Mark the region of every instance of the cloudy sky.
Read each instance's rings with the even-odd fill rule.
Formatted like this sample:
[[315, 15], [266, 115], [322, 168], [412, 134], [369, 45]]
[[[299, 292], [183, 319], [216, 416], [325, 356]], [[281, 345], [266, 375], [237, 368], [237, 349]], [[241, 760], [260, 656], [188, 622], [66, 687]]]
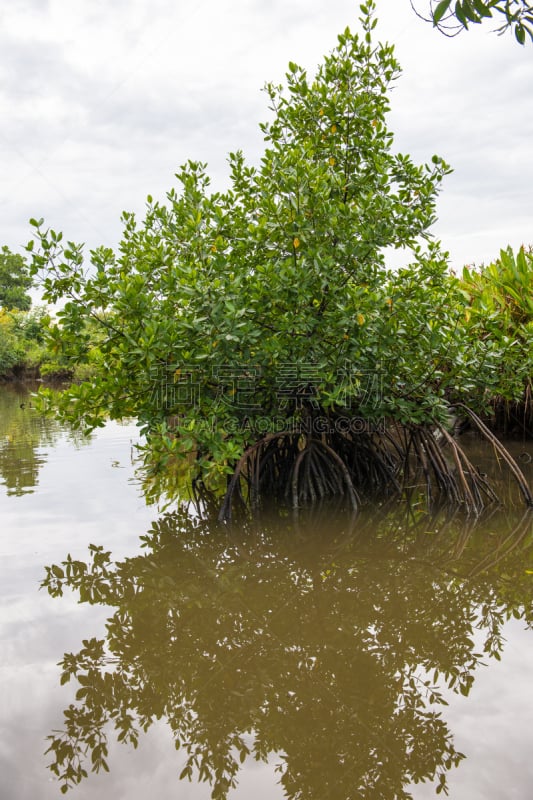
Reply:
[[[0, 243], [18, 252], [31, 236], [28, 218], [41, 217], [71, 240], [115, 246], [120, 238], [122, 210], [142, 212], [147, 193], [162, 199], [174, 183], [174, 173], [187, 158], [207, 160], [215, 189], [224, 188], [227, 177], [227, 152], [241, 148], [251, 161], [258, 160], [262, 145], [258, 122], [267, 118], [264, 81], [281, 81], [289, 59], [313, 69], [347, 25], [357, 28], [358, 4], [350, 0], [156, 0], [0, 0]], [[491, 260], [502, 246], [533, 243], [533, 46], [519, 47], [509, 33], [501, 38], [490, 32], [490, 24], [449, 40], [415, 17], [407, 0], [378, 0], [379, 38], [395, 43], [403, 74], [394, 90], [390, 123], [396, 135], [395, 148], [425, 162], [436, 152], [448, 160], [456, 171], [446, 179], [438, 209], [439, 221], [433, 230], [450, 253], [452, 266]]]

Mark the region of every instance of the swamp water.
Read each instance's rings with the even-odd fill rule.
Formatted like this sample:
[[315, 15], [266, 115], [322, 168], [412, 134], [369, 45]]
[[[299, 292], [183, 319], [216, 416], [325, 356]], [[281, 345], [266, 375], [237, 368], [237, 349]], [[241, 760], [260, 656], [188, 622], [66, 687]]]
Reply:
[[[333, 512], [216, 528], [175, 509], [162, 512], [145, 504], [131, 464], [136, 427], [110, 424], [87, 442], [37, 415], [22, 387], [0, 387], [0, 800], [47, 800], [61, 796], [61, 783], [46, 767], [58, 755], [63, 764], [87, 769], [90, 775], [68, 793], [72, 800], [170, 798], [202, 800], [211, 796], [256, 800], [433, 797], [443, 775], [453, 800], [527, 799], [533, 795], [533, 513], [525, 513], [518, 496], [513, 510], [488, 514], [480, 524], [441, 515], [430, 522], [421, 508], [409, 514], [380, 508], [353, 519]], [[533, 479], [531, 443], [513, 445], [530, 483]], [[473, 442], [474, 462], [485, 470], [493, 455]], [[49, 565], [60, 565], [47, 576], [55, 598], [39, 586]], [[110, 771], [92, 775], [91, 764], [104, 756]], [[60, 685], [62, 669], [78, 674]], [[415, 784], [415, 779], [436, 775], [433, 781]]]

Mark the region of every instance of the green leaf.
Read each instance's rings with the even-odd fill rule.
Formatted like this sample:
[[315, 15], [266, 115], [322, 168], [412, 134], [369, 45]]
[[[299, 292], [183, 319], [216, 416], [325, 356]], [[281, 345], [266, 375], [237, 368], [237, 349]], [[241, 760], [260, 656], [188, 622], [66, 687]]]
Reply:
[[526, 35], [526, 31], [524, 27], [521, 23], [517, 23], [514, 30], [516, 39], [521, 45], [525, 45]]
[[460, 23], [466, 30], [468, 27], [468, 20], [464, 13], [460, 0], [457, 0], [455, 7], [455, 15]]
[[492, 17], [492, 13], [490, 9], [483, 0], [471, 0], [475, 9], [481, 17], [490, 18]]
[[445, 14], [448, 10], [451, 4], [452, 0], [440, 0], [433, 14], [433, 24], [436, 26], [442, 19]]
[[465, 16], [471, 21], [475, 23], [480, 23], [480, 18], [471, 4], [470, 0], [462, 0], [462, 9]]

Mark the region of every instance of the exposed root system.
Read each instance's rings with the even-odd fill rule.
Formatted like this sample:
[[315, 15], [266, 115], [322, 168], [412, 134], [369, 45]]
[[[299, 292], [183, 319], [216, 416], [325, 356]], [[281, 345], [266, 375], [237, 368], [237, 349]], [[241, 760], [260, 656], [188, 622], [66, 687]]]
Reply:
[[[356, 513], [363, 499], [403, 497], [412, 502], [424, 495], [427, 509], [431, 511], [445, 505], [460, 508], [476, 518], [490, 504], [500, 502], [487, 477], [472, 464], [456, 439], [440, 425], [432, 427], [394, 423], [379, 428], [360, 431], [339, 431], [332, 420], [331, 432], [315, 435], [297, 431], [283, 431], [266, 435], [248, 448], [235, 466], [219, 514], [219, 520], [226, 521], [231, 519], [234, 507], [255, 510], [273, 503], [286, 505], [295, 509], [317, 505], [333, 497]], [[526, 504], [533, 507], [533, 496], [525, 478], [513, 458], [477, 416], [466, 407], [461, 407], [483, 436], [491, 443], [516, 480]]]

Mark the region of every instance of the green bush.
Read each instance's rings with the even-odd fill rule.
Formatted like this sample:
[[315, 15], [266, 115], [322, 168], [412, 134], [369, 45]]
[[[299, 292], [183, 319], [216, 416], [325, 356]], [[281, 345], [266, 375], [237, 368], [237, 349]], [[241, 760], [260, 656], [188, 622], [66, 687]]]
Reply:
[[[205, 165], [190, 161], [178, 172], [179, 190], [171, 189], [164, 204], [149, 198], [146, 216], [140, 224], [132, 213], [123, 214], [124, 234], [117, 254], [105, 246], [90, 252], [90, 267], [85, 266], [83, 248], [34, 219], [35, 239], [28, 247], [47, 302], [65, 301], [48, 336], [49, 348], [73, 368], [95, 364], [87, 379], [47, 399], [70, 423], [90, 429], [104, 424], [106, 418], [136, 417], [147, 436], [147, 464], [175, 476], [178, 489], [184, 480], [218, 490], [244, 469], [251, 493], [266, 485], [292, 491], [293, 503], [352, 484], [400, 487], [402, 470], [408, 486], [411, 454], [417, 452], [429, 487], [429, 451], [438, 488], [480, 510], [480, 488], [460, 484], [437, 453], [429, 426], [447, 423], [450, 401], [468, 393], [481, 408], [486, 393], [482, 381], [501, 352], [489, 339], [477, 343], [464, 323], [465, 303], [458, 280], [449, 275], [446, 256], [430, 235], [439, 187], [450, 167], [436, 155], [429, 164], [415, 165], [410, 157], [392, 152], [393, 136], [386, 123], [389, 90], [400, 72], [391, 47], [372, 42], [374, 2], [362, 6], [361, 35], [346, 30], [313, 76], [291, 61], [284, 87], [266, 84], [272, 118], [261, 126], [266, 148], [258, 168], [247, 164], [241, 151], [229, 155], [230, 189], [212, 193]], [[409, 428], [398, 435], [358, 436], [337, 426], [360, 418], [371, 427], [386, 423]], [[412, 264], [396, 273], [386, 270], [384, 250], [392, 246], [410, 251]]]
[[[500, 256], [492, 263], [479, 269], [465, 268], [459, 284], [465, 307], [462, 319], [462, 333], [470, 343], [484, 353], [484, 360], [480, 362], [480, 380], [485, 388], [486, 406], [499, 409], [498, 416], [513, 416], [525, 432], [533, 433], [533, 250], [521, 247], [516, 254], [509, 248], [500, 251]], [[499, 426], [505, 428], [504, 420], [500, 419]]]
[[[188, 162], [177, 175], [182, 191], [171, 190], [164, 205], [149, 199], [148, 215], [140, 226], [132, 214], [124, 214], [124, 234], [119, 256], [104, 247], [91, 253], [92, 276], [86, 277], [82, 249], [35, 221], [39, 249], [34, 251], [33, 270], [42, 272], [46, 300], [68, 299], [60, 313], [60, 326], [52, 334], [55, 346], [74, 363], [83, 362], [94, 341], [95, 324], [100, 327], [102, 360], [94, 379], [73, 388], [59, 400], [59, 408], [74, 421], [89, 426], [100, 425], [104, 416], [136, 416], [153, 439], [173, 454], [199, 453], [197, 463], [204, 478], [213, 481], [226, 473], [254, 437], [259, 422], [271, 432], [300, 418], [302, 410], [293, 397], [302, 385], [323, 411], [349, 406], [373, 420], [394, 412], [403, 418], [414, 412], [423, 420], [445, 412], [433, 395], [421, 410], [420, 396], [391, 389], [399, 363], [387, 353], [408, 341], [412, 350], [413, 331], [405, 330], [401, 303], [389, 314], [383, 249], [389, 245], [413, 249], [415, 284], [418, 269], [435, 288], [442, 283], [443, 258], [434, 244], [428, 256], [419, 247], [435, 217], [435, 200], [448, 166], [436, 155], [430, 165], [416, 166], [408, 156], [392, 153], [392, 133], [387, 129], [388, 91], [400, 72], [391, 46], [372, 43], [373, 3], [361, 17], [362, 35], [345, 30], [314, 76], [290, 62], [285, 88], [267, 84], [272, 119], [261, 126], [267, 147], [258, 169], [248, 165], [240, 152], [230, 154], [231, 188], [225, 193], [211, 193], [204, 165]], [[417, 385], [426, 365], [404, 361], [403, 384]], [[168, 417], [173, 417], [174, 435], [168, 437]], [[419, 303], [419, 293], [412, 300], [412, 311]]]
[[0, 311], [0, 376], [6, 376], [14, 370], [21, 371], [25, 369], [38, 370], [41, 364], [47, 355], [45, 340], [46, 332], [50, 319], [45, 309], [37, 306], [29, 311], [18, 310]]

